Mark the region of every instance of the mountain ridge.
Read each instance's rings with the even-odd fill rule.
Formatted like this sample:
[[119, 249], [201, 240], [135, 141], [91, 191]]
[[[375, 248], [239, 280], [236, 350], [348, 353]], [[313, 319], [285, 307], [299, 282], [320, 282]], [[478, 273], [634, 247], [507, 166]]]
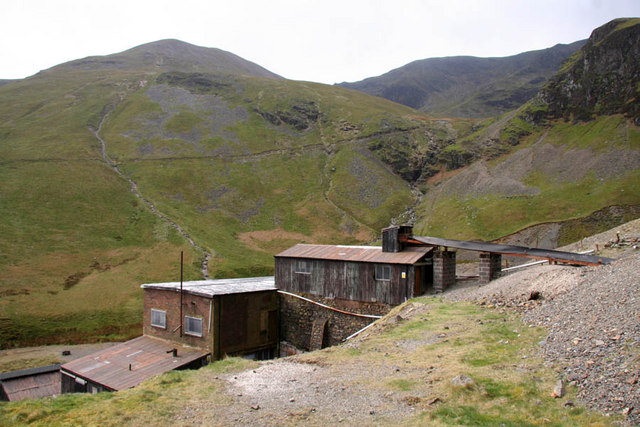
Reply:
[[147, 69], [157, 71], [210, 72], [225, 74], [238, 74], [258, 77], [282, 79], [282, 77], [254, 63], [244, 59], [230, 52], [215, 48], [197, 46], [177, 39], [164, 39], [143, 44], [118, 53], [101, 56], [92, 56], [72, 61], [53, 67], [48, 70], [67, 69], [85, 70], [108, 69], [118, 69], [122, 70], [133, 69]]
[[526, 52], [507, 57], [484, 58], [469, 56], [455, 56], [417, 60], [379, 76], [352, 83], [343, 82], [338, 85], [389, 99], [426, 112], [443, 116], [466, 117], [483, 117], [494, 116], [518, 107], [536, 94], [543, 84], [560, 66], [563, 61], [587, 41], [583, 40], [568, 44], [558, 44], [550, 48]]

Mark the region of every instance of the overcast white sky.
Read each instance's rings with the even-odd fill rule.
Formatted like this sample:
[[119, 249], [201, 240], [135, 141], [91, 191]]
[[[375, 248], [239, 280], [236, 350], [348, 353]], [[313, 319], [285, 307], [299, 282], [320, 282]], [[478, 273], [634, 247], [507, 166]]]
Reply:
[[202, 46], [219, 48], [236, 54], [286, 78], [327, 83], [354, 81], [381, 74], [415, 60], [433, 57], [461, 55], [487, 56], [505, 56], [587, 38], [593, 29], [617, 17], [640, 17], [640, 0], [326, 0], [69, 0], [6, 0], [1, 7], [3, 18], [0, 27], [0, 78], [23, 78], [63, 62], [88, 56], [116, 53], [144, 43], [171, 38]]

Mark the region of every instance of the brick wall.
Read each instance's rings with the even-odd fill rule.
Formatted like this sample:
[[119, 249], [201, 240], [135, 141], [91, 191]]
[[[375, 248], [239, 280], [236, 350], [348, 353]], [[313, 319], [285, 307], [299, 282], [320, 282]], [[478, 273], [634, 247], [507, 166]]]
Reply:
[[484, 252], [479, 254], [479, 283], [488, 283], [493, 280], [499, 277], [500, 275], [502, 264], [502, 258], [501, 254], [487, 253]]
[[[143, 321], [143, 334], [169, 340], [180, 342], [192, 346], [212, 350], [212, 340], [210, 328], [210, 320], [209, 316], [211, 299], [186, 293], [183, 294], [183, 316], [189, 316], [203, 319], [202, 333], [202, 337], [193, 336], [184, 334], [180, 338], [180, 293], [173, 290], [168, 290], [150, 289], [144, 289], [143, 306], [144, 304]], [[151, 326], [151, 308], [166, 311], [166, 329]]]
[[443, 291], [454, 284], [455, 284], [456, 270], [456, 252], [436, 250], [433, 255], [433, 287], [435, 291]]
[[[345, 338], [373, 322], [376, 319], [359, 317], [341, 313], [321, 307], [317, 305], [289, 295], [279, 294], [280, 302], [280, 339], [286, 341], [303, 350], [309, 350], [311, 343], [311, 335], [314, 321], [321, 318], [327, 318], [327, 323], [323, 343], [323, 347], [340, 344]], [[350, 311], [364, 313], [367, 308], [363, 304], [362, 311], [353, 309]], [[350, 306], [356, 308], [358, 301], [350, 301]]]

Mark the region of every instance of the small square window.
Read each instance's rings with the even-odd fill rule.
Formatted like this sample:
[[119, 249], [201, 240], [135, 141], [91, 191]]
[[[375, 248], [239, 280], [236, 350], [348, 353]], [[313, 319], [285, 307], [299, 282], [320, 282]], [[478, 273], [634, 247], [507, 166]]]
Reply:
[[390, 265], [380, 264], [376, 264], [375, 269], [375, 280], [390, 281], [391, 279], [391, 269]]
[[155, 309], [151, 309], [151, 326], [153, 326], [159, 328], [166, 329], [166, 311]]
[[201, 318], [192, 317], [188, 316], [185, 316], [185, 334], [202, 337], [202, 326], [203, 322]]
[[309, 274], [311, 273], [311, 262], [307, 260], [296, 260], [295, 267], [295, 271], [296, 273]]

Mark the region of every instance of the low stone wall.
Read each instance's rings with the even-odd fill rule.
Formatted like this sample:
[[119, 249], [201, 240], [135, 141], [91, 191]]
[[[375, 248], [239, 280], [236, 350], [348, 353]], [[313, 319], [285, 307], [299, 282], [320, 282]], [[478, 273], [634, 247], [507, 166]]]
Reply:
[[[317, 319], [327, 319], [321, 347], [333, 346], [342, 343], [344, 339], [373, 322], [377, 319], [355, 316], [339, 312], [319, 306], [311, 302], [303, 300], [294, 296], [279, 293], [280, 313], [280, 339], [304, 350], [309, 350], [311, 346], [313, 325]], [[382, 316], [383, 306], [367, 303], [360, 303], [353, 300], [343, 304], [323, 299], [322, 303], [338, 309], [369, 315], [368, 311], [377, 311]], [[346, 310], [345, 304], [349, 306], [349, 310]], [[343, 308], [335, 307], [341, 304]], [[307, 299], [310, 295], [303, 295]]]

